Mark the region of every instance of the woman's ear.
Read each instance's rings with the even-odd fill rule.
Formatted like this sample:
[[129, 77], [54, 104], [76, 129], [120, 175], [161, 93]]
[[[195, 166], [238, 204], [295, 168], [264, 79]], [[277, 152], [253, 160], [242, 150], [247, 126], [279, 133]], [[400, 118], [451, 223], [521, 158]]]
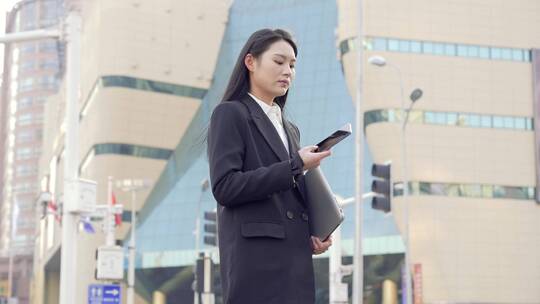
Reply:
[[244, 63], [247, 69], [251, 72], [255, 71], [254, 70], [255, 64], [255, 59], [252, 54], [248, 53], [245, 57], [244, 59]]

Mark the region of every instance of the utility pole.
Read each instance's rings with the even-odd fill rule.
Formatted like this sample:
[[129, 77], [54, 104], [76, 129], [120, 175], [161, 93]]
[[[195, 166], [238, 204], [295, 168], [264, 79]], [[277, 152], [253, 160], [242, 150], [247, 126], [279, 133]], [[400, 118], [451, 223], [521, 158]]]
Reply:
[[60, 286], [60, 304], [71, 304], [79, 302], [76, 297], [77, 267], [77, 237], [78, 219], [77, 215], [73, 212], [79, 198], [78, 184], [79, 176], [78, 172], [79, 160], [79, 105], [80, 83], [80, 48], [81, 18], [77, 11], [71, 11], [67, 17], [65, 27], [65, 34], [64, 38], [67, 43], [67, 58], [65, 79], [66, 81], [66, 107], [65, 116], [66, 130], [65, 136], [64, 187], [64, 206], [62, 210], [62, 232], [61, 255]]

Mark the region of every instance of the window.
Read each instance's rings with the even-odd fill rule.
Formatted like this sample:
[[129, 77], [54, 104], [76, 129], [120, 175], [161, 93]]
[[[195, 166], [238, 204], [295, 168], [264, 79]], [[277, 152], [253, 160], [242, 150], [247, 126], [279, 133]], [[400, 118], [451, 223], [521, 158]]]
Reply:
[[523, 53], [522, 51], [517, 49], [513, 49], [512, 52], [512, 56], [513, 60], [518, 61], [523, 61]]
[[489, 59], [489, 48], [487, 47], [479, 47], [479, 57], [485, 59]]
[[447, 116], [447, 124], [450, 125], [457, 125], [457, 117], [458, 117], [456, 113], [448, 113]]
[[468, 124], [468, 126], [475, 127], [480, 127], [480, 116], [476, 114], [470, 114]]
[[426, 111], [424, 114], [424, 120], [426, 123], [435, 124], [436, 122], [435, 113], [433, 112]]
[[424, 42], [423, 45], [423, 53], [430, 54], [434, 53], [433, 52], [433, 43], [428, 42]]
[[481, 118], [481, 126], [485, 128], [491, 128], [492, 126], [492, 120], [491, 116], [486, 115], [482, 115]]
[[446, 124], [446, 117], [445, 113], [443, 113], [437, 112], [439, 113], [435, 113], [435, 123], [438, 124], [442, 124], [442, 125]]
[[19, 99], [18, 104], [18, 108], [22, 109], [30, 107], [33, 103], [33, 98], [31, 97], [26, 96]]
[[514, 129], [514, 118], [512, 117], [504, 117], [504, 128], [513, 129]]
[[503, 128], [504, 126], [504, 118], [500, 116], [493, 116], [493, 127], [496, 128]]
[[514, 121], [516, 130], [517, 129], [523, 130], [526, 129], [526, 123], [525, 121], [526, 119], [522, 117], [516, 117]]
[[469, 46], [468, 49], [468, 56], [471, 57], [478, 57], [479, 55], [479, 51], [477, 46]]
[[445, 47], [445, 55], [450, 56], [455, 56], [456, 54], [456, 45], [454, 44], [446, 44]]
[[409, 52], [410, 50], [410, 42], [406, 40], [400, 40], [399, 43], [399, 50], [402, 52]]
[[499, 48], [492, 48], [491, 51], [491, 58], [494, 59], [501, 59], [502, 55], [501, 54], [501, 49]]
[[512, 58], [512, 53], [511, 49], [507, 48], [503, 48], [502, 50], [501, 48], [501, 58], [505, 60], [511, 60]]
[[388, 42], [388, 50], [393, 51], [398, 51], [399, 49], [399, 41], [396, 39], [389, 39]]
[[374, 50], [382, 51], [386, 51], [386, 39], [384, 38], [374, 38], [373, 41], [373, 46]]
[[417, 41], [412, 41], [410, 45], [410, 48], [411, 52], [416, 53], [421, 53], [422, 49], [421, 43]]
[[443, 43], [434, 43], [433, 46], [433, 50], [435, 55], [444, 55], [445, 53], [445, 47]]
[[468, 55], [468, 51], [467, 46], [463, 45], [458, 45], [457, 48], [457, 52], [458, 56], [461, 56], [466, 57]]

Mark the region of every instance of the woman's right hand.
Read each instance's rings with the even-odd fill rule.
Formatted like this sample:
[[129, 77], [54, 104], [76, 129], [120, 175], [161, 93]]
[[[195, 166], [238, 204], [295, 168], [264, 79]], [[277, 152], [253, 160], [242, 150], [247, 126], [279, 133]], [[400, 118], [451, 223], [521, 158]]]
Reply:
[[321, 152], [313, 152], [319, 147], [315, 146], [308, 146], [301, 148], [298, 152], [298, 153], [302, 160], [304, 164], [303, 170], [307, 170], [318, 167], [323, 159], [331, 155], [331, 151], [329, 150]]

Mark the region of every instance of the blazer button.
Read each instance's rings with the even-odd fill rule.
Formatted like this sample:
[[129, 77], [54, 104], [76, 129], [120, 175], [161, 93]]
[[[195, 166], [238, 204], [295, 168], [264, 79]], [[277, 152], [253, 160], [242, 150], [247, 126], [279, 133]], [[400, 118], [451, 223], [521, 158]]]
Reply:
[[286, 212], [287, 218], [289, 218], [290, 220], [294, 219], [294, 213], [292, 211], [288, 211]]
[[301, 215], [303, 220], [307, 222], [309, 218], [307, 214], [304, 212], [303, 211], [302, 215]]

